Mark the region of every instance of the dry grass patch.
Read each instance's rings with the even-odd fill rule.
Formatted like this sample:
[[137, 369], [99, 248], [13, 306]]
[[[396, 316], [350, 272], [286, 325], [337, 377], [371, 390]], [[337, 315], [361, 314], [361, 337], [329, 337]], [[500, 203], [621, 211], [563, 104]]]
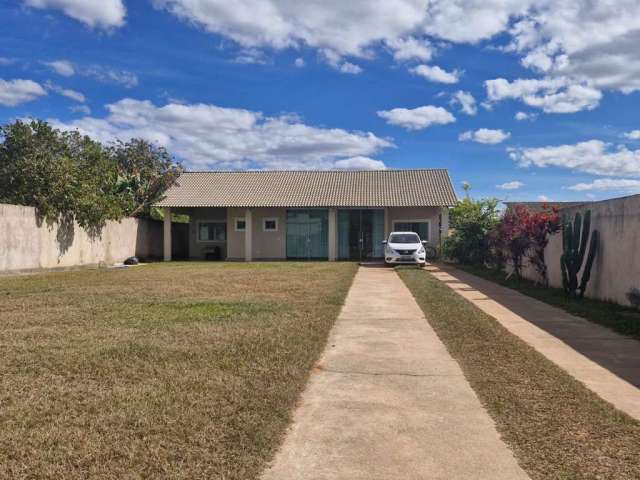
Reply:
[[357, 266], [349, 263], [313, 263], [221, 264], [189, 262], [151, 265], [123, 270], [92, 270], [0, 278], [0, 478], [206, 478], [239, 479], [256, 478], [279, 443], [296, 400], [336, 318]]
[[467, 379], [495, 421], [503, 439], [511, 446], [520, 464], [533, 479], [593, 479], [628, 480], [640, 478], [640, 424], [601, 399], [568, 374], [504, 328], [497, 322], [453, 291], [426, 271], [407, 269], [399, 272], [421, 307], [430, 323], [451, 354], [460, 364]]

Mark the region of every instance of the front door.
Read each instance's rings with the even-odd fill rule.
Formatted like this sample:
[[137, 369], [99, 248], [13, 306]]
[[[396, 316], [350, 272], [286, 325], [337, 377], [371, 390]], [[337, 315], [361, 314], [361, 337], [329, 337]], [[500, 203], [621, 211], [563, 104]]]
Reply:
[[286, 251], [288, 259], [312, 260], [327, 259], [328, 255], [328, 211], [320, 209], [293, 209], [287, 211], [287, 222]]
[[338, 211], [338, 225], [339, 249], [338, 253], [340, 259], [361, 261], [379, 259], [383, 257], [383, 249], [382, 242], [384, 238], [384, 211], [371, 209], [346, 209]]

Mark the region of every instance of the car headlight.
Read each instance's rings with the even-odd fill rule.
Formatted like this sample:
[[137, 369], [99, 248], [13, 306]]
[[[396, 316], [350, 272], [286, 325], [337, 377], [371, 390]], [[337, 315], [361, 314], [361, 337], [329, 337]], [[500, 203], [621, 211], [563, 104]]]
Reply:
[[418, 251], [418, 254], [423, 254], [425, 253], [425, 249], [424, 246], [421, 246]]

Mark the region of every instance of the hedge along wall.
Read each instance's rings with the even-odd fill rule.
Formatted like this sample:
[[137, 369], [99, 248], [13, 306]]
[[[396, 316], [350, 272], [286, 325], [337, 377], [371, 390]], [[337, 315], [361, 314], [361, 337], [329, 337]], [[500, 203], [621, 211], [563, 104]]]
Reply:
[[69, 228], [63, 228], [56, 224], [48, 225], [46, 221], [39, 220], [35, 208], [14, 205], [0, 204], [0, 272], [88, 265], [109, 264], [121, 262], [126, 258], [135, 255], [145, 258], [162, 256], [162, 222], [141, 219], [126, 218], [119, 222], [108, 222], [97, 237], [92, 236], [76, 224]]
[[[585, 294], [588, 297], [629, 305], [626, 293], [632, 288], [640, 288], [640, 195], [607, 200], [561, 209], [560, 216], [567, 215], [572, 220], [577, 212], [584, 214], [587, 210], [591, 210], [591, 231], [598, 229], [600, 236], [600, 245], [594, 264], [590, 281]], [[545, 261], [547, 265], [550, 285], [554, 287], [562, 287], [560, 260], [562, 253], [562, 237], [560, 233], [553, 235], [545, 251]], [[538, 280], [537, 272], [530, 266], [523, 268], [523, 275], [532, 280]]]

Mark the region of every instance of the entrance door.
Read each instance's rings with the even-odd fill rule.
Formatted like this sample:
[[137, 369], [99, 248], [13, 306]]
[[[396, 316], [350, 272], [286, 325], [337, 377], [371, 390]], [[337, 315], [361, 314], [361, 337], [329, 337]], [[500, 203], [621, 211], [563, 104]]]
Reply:
[[287, 258], [305, 260], [324, 259], [328, 259], [328, 214], [327, 210], [301, 209], [287, 210], [287, 238], [286, 242]]
[[360, 209], [338, 210], [338, 225], [339, 247], [338, 255], [340, 259], [354, 260], [363, 261], [383, 258], [383, 247], [382, 242], [384, 238], [384, 210]]

